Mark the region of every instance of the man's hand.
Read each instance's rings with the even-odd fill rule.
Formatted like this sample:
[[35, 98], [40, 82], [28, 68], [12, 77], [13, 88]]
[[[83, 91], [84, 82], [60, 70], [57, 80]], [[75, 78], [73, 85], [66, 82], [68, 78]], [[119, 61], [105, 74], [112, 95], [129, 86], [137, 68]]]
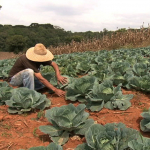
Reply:
[[60, 75], [58, 76], [57, 77], [58, 84], [61, 83], [62, 84], [66, 84], [67, 82], [67, 78]]
[[[66, 92], [62, 90], [58, 89], [55, 87], [47, 80], [40, 74], [42, 73], [35, 73], [35, 75], [39, 80], [41, 83], [42, 83], [48, 88], [54, 91], [58, 96], [63, 97], [64, 97]], [[59, 79], [62, 84], [65, 83], [67, 82], [65, 81], [67, 81], [65, 77], [60, 76]]]
[[61, 76], [58, 65], [54, 62], [52, 60], [51, 66], [54, 68], [56, 75], [58, 83], [59, 85], [59, 83], [63, 84], [67, 83], [67, 78], [62, 76]]
[[57, 88], [54, 92], [60, 97], [64, 97], [66, 92], [62, 90], [58, 89]]

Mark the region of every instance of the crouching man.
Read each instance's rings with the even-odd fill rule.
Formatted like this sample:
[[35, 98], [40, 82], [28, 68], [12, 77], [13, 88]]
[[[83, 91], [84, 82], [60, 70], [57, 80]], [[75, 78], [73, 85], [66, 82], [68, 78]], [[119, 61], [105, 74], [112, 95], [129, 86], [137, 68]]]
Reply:
[[61, 76], [58, 65], [54, 62], [52, 60], [54, 57], [52, 53], [48, 50], [46, 48], [43, 44], [39, 43], [35, 45], [35, 47], [32, 47], [27, 50], [25, 55], [23, 55], [17, 59], [14, 65], [10, 71], [9, 76], [9, 80], [11, 85], [15, 86], [19, 86], [23, 85], [23, 87], [26, 87], [33, 90], [38, 90], [43, 88], [46, 87], [49, 89], [53, 90], [57, 95], [61, 97], [65, 95], [65, 91], [58, 89], [52, 85], [49, 81], [44, 78], [40, 72], [40, 65], [46, 66], [44, 65], [50, 65], [54, 68], [56, 76], [58, 83], [66, 84], [67, 80], [65, 77]]

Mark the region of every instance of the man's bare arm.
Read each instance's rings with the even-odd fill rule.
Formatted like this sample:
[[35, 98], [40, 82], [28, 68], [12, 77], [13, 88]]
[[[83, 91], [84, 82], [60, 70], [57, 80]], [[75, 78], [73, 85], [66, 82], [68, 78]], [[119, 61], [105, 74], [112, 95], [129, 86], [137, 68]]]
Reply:
[[55, 87], [47, 80], [40, 74], [42, 73], [34, 73], [35, 75], [41, 83], [43, 83], [47, 88], [52, 90], [59, 96], [64, 96], [65, 95], [65, 91], [63, 91], [59, 89], [58, 89]]
[[61, 77], [60, 71], [58, 66], [54, 61], [53, 63], [52, 61], [51, 66], [54, 68], [57, 79], [58, 83], [62, 83], [63, 84], [67, 83], [67, 78], [62, 76]]

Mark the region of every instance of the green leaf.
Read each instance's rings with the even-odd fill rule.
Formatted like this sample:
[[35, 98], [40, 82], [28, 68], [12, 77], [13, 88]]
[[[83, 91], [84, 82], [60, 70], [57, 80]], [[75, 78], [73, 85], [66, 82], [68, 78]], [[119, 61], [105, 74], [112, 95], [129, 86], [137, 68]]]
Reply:
[[140, 123], [140, 129], [144, 132], [150, 132], [150, 129], [148, 125], [148, 129], [146, 125], [150, 123], [150, 121], [146, 119], [142, 119]]
[[69, 133], [66, 131], [65, 130], [62, 134], [56, 137], [54, 136], [51, 137], [51, 140], [55, 143], [59, 144], [60, 145], [64, 145], [69, 139]]
[[88, 100], [87, 108], [94, 112], [95, 111], [99, 111], [103, 109], [104, 105], [104, 101], [90, 102]]
[[53, 142], [48, 145], [49, 146], [43, 147], [45, 146], [33, 147], [28, 150], [63, 150], [63, 148], [59, 145], [55, 143], [53, 143]]
[[93, 119], [89, 119], [87, 120], [83, 123], [78, 126], [77, 129], [74, 130], [74, 133], [77, 134], [81, 135], [85, 135], [85, 133], [89, 128], [90, 126], [94, 124], [94, 120]]
[[49, 125], [45, 125], [47, 126], [40, 126], [39, 128], [43, 133], [48, 134], [51, 136], [60, 136], [63, 132], [63, 130], [62, 130], [58, 127], [53, 126]]
[[81, 144], [76, 147], [75, 150], [93, 150], [93, 149], [89, 147], [86, 143], [82, 144]]
[[94, 149], [94, 147], [95, 149], [97, 144], [96, 141], [97, 141], [96, 138], [96, 137], [98, 134], [99, 133], [103, 131], [105, 131], [105, 127], [101, 126], [103, 125], [97, 124], [95, 124], [91, 126], [88, 130], [85, 135], [87, 143], [89, 144], [87, 145]]

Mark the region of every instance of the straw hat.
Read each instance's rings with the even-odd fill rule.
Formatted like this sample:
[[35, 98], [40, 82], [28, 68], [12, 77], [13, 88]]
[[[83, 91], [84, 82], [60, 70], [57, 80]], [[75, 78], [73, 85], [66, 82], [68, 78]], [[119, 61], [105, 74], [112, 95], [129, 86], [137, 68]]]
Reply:
[[26, 55], [27, 58], [32, 61], [40, 62], [49, 61], [53, 59], [54, 57], [52, 53], [48, 50], [46, 48], [43, 44], [39, 43], [34, 46], [36, 47], [32, 47], [27, 50]]

